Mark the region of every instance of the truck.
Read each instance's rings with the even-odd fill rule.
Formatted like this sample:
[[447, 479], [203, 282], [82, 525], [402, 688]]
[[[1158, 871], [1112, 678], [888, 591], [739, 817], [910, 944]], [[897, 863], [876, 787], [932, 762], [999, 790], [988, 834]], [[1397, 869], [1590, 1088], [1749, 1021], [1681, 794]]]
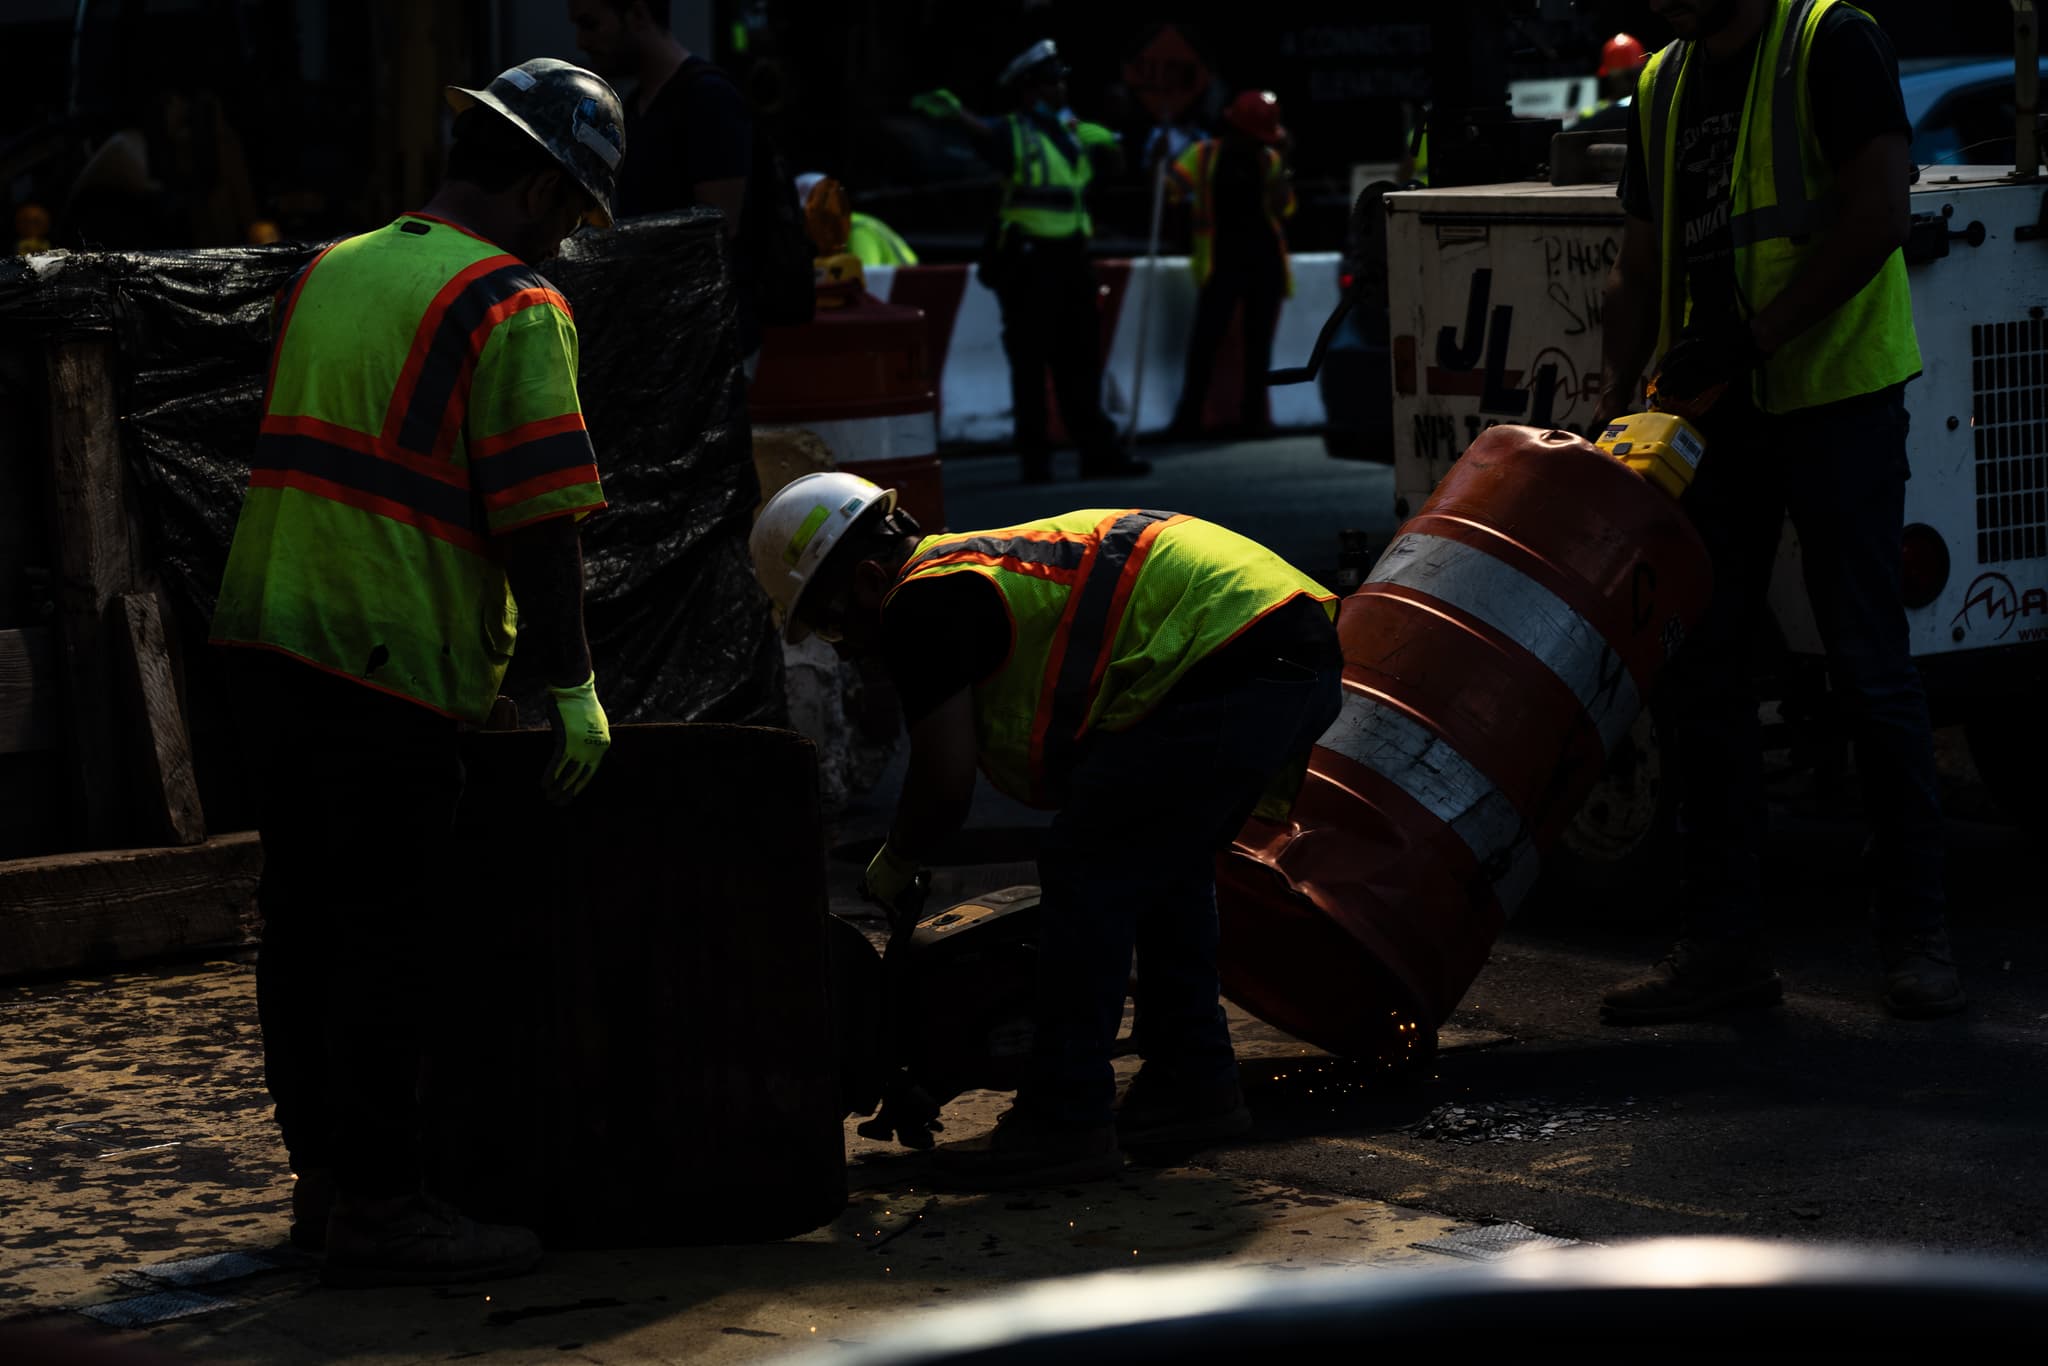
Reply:
[[[1913, 234], [1906, 252], [1924, 373], [1906, 389], [1911, 421], [1902, 568], [1912, 645], [1937, 726], [1960, 725], [1985, 786], [2014, 817], [2033, 823], [2048, 813], [2048, 727], [2041, 718], [2048, 672], [2048, 178], [2018, 166], [1929, 166], [1912, 189]], [[1555, 184], [1535, 180], [1385, 193], [1396, 513], [1404, 518], [1422, 505], [1442, 475], [1481, 431], [1502, 422], [1571, 429], [1587, 435], [1601, 384], [1601, 315], [1606, 278], [1619, 252], [1624, 217], [1612, 183]], [[1566, 836], [1552, 873], [1588, 891], [1630, 885], [1666, 854], [1675, 798], [1654, 708], [1644, 713]], [[1830, 692], [1822, 644], [1800, 577], [1798, 537], [1787, 523], [1771, 589], [1772, 635], [1757, 684], [1766, 709], [1766, 743], [1827, 775], [1847, 768], [1846, 730]]]

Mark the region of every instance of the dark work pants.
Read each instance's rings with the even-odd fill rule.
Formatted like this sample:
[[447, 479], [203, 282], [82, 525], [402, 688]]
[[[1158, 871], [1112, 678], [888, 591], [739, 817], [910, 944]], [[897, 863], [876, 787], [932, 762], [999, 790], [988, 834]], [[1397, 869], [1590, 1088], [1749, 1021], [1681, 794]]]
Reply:
[[1135, 1025], [1146, 1070], [1166, 1081], [1196, 1085], [1235, 1078], [1235, 1061], [1219, 997], [1214, 859], [1244, 824], [1273, 774], [1308, 751], [1335, 718], [1341, 702], [1341, 665], [1315, 670], [1277, 659], [1258, 677], [1200, 698], [1167, 702], [1129, 731], [1097, 735], [1079, 765], [1041, 851], [1042, 928], [1036, 1043], [1019, 1105], [1045, 1122], [1062, 1127], [1095, 1127], [1111, 1123], [1114, 1095], [1112, 1058], [1135, 949], [1138, 978]]
[[1766, 597], [1787, 513], [1799, 537], [1805, 584], [1827, 652], [1831, 680], [1847, 712], [1872, 841], [1869, 865], [1881, 925], [1902, 930], [1938, 925], [1943, 911], [1942, 837], [1929, 716], [1923, 685], [1912, 661], [1900, 583], [1907, 423], [1901, 389], [1786, 416], [1762, 416], [1746, 405], [1708, 415], [1707, 453], [1684, 504], [1710, 550], [1716, 580], [1712, 603], [1675, 661], [1666, 686], [1680, 762], [1684, 908], [1691, 933], [1740, 937], [1760, 930], [1760, 868], [1766, 821], [1757, 697], [1752, 686], [1751, 646], [1767, 609]]
[[431, 988], [445, 947], [439, 936], [446, 893], [446, 859], [463, 778], [455, 721], [268, 651], [229, 650], [231, 688], [244, 732], [244, 751], [257, 791], [264, 864], [258, 898], [264, 928], [256, 979], [268, 1085], [293, 1170], [332, 1167], [344, 1192], [369, 1198], [412, 1190], [420, 1183], [417, 1089]]
[[1234, 312], [1242, 305], [1243, 376], [1239, 413], [1239, 425], [1254, 430], [1270, 426], [1267, 385], [1275, 330], [1285, 294], [1284, 264], [1276, 253], [1261, 257], [1218, 257], [1208, 282], [1201, 288], [1192, 336], [1187, 354], [1182, 393], [1174, 420], [1176, 427], [1199, 429], [1216, 361]]
[[1002, 316], [1002, 340], [1009, 363], [1016, 445], [1027, 470], [1044, 467], [1050, 452], [1044, 375], [1049, 367], [1064, 426], [1086, 467], [1114, 463], [1120, 458], [1114, 428], [1102, 409], [1101, 390], [1099, 287], [1084, 238], [1042, 239], [1013, 233], [1001, 253], [1002, 271], [997, 292]]

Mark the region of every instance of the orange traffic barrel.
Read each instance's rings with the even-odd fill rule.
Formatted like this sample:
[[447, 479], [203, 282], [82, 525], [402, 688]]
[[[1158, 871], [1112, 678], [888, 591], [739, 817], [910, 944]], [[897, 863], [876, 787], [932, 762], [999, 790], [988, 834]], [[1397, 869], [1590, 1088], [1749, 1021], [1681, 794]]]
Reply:
[[841, 307], [820, 308], [811, 323], [766, 330], [748, 407], [756, 427], [796, 427], [815, 433], [832, 452], [837, 466], [899, 491], [900, 501], [928, 532], [945, 527], [942, 473], [937, 450], [938, 404], [923, 312], [894, 305], [857, 291]]
[[1226, 995], [1272, 1024], [1339, 1055], [1398, 1063], [1422, 1056], [1485, 962], [1495, 938], [1536, 877], [1540, 861], [1602, 772], [1607, 752], [1627, 734], [1659, 673], [1707, 603], [1712, 575], [1705, 548], [1675, 499], [1627, 465], [1571, 433], [1502, 425], [1483, 433], [1386, 549], [1367, 581], [1342, 603], [1337, 623], [1345, 659], [1343, 711], [1315, 748], [1301, 796], [1288, 824], [1252, 821], [1219, 861], [1220, 963]]

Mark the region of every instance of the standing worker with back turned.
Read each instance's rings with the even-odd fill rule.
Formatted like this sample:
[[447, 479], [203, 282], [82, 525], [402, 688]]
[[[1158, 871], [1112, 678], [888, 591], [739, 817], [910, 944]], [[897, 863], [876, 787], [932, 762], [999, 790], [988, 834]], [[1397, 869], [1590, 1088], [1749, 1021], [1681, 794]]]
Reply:
[[918, 97], [913, 106], [929, 116], [961, 122], [972, 132], [980, 155], [1002, 175], [1003, 198], [990, 250], [982, 261], [981, 280], [998, 295], [1012, 390], [1015, 436], [1026, 483], [1052, 480], [1044, 375], [1050, 366], [1063, 423], [1079, 450], [1082, 479], [1148, 474], [1149, 463], [1127, 458], [1101, 403], [1098, 287], [1088, 247], [1094, 228], [1085, 200], [1099, 159], [1119, 157], [1113, 134], [1101, 126], [1063, 117], [1067, 71], [1051, 41], [1042, 39], [1011, 62], [1000, 81], [1016, 97], [1017, 111], [1003, 118], [983, 119], [967, 111], [949, 90]]
[[1185, 438], [1199, 435], [1214, 364], [1234, 312], [1242, 308], [1243, 373], [1237, 436], [1259, 436], [1271, 433], [1267, 383], [1274, 335], [1282, 303], [1294, 290], [1283, 224], [1297, 205], [1281, 147], [1287, 140], [1276, 97], [1269, 91], [1244, 91], [1225, 110], [1226, 133], [1191, 146], [1173, 163], [1169, 185], [1176, 198], [1191, 199], [1193, 237], [1190, 263], [1200, 292], [1181, 395], [1169, 434]]
[[463, 778], [457, 724], [488, 717], [517, 636], [548, 691], [557, 750], [543, 778], [554, 801], [569, 801], [590, 779], [610, 742], [582, 626], [583, 571], [576, 520], [605, 504], [576, 392], [577, 336], [567, 303], [536, 270], [583, 221], [607, 225], [623, 146], [618, 98], [597, 76], [544, 58], [502, 72], [484, 91], [449, 89], [458, 116], [444, 184], [423, 210], [323, 250], [286, 289], [248, 491], [229, 555], [212, 631], [227, 657], [258, 797], [265, 866], [258, 896], [264, 924], [257, 983], [267, 1080], [295, 1174], [293, 1242], [327, 1251], [327, 1278], [350, 1283], [455, 1281], [526, 1270], [541, 1253], [529, 1230], [475, 1224], [422, 1190], [416, 1088], [439, 964], [431, 956], [461, 871], [443, 867]]
[[1700, 417], [1708, 451], [1685, 503], [1712, 556], [1715, 597], [1674, 663], [1667, 685], [1681, 781], [1682, 929], [1674, 949], [1646, 976], [1608, 991], [1604, 1010], [1616, 1022], [1673, 1020], [1782, 999], [1761, 926], [1761, 861], [1766, 822], [1757, 703], [1748, 665], [1787, 511], [1800, 538], [1806, 587], [1848, 717], [1873, 841], [1868, 861], [1887, 1008], [1899, 1016], [1947, 1015], [1965, 1005], [1945, 933], [1941, 829], [1927, 702], [1910, 654], [1900, 579], [1907, 422], [1903, 386], [1921, 370], [1902, 252], [1909, 225], [1908, 131], [1891, 47], [1870, 17], [1838, 0], [1650, 0], [1680, 38], [1648, 61], [1640, 76], [1622, 195], [1628, 220], [1604, 307], [1606, 388], [1595, 415], [1603, 422], [1626, 410], [1652, 353], [1662, 356], [1655, 393], [1662, 408]]
[[[1005, 794], [1057, 812], [1041, 846], [1042, 923], [1035, 1045], [1026, 1082], [991, 1137], [939, 1149], [950, 1183], [985, 1189], [1104, 1176], [1120, 1168], [1122, 1145], [1198, 1144], [1249, 1128], [1218, 985], [1214, 858], [1255, 810], [1281, 815], [1300, 786], [1310, 749], [1338, 713], [1342, 664], [1329, 593], [1266, 549], [1218, 525], [1158, 511], [1091, 509], [997, 530], [923, 537], [895, 505], [895, 494], [845, 472], [795, 480], [768, 500], [751, 535], [754, 564], [794, 641], [816, 632], [852, 659], [880, 658], [902, 700], [912, 742], [908, 771], [887, 842], [868, 867], [864, 888], [899, 924], [915, 913], [922, 864], [966, 819], [978, 765]], [[1135, 949], [1138, 967], [1136, 1028], [1144, 1067], [1117, 1107], [1111, 1060]]]

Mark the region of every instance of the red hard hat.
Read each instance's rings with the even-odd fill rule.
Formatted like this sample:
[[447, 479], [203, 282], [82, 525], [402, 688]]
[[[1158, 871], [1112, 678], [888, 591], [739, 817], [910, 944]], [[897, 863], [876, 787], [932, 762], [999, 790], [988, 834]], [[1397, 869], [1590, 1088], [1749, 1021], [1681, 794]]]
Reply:
[[1618, 33], [1604, 44], [1596, 76], [1601, 77], [1638, 68], [1645, 63], [1647, 56], [1642, 44], [1634, 37], [1625, 33]]
[[1281, 142], [1286, 136], [1286, 131], [1280, 122], [1280, 110], [1277, 98], [1271, 91], [1247, 90], [1237, 95], [1225, 111], [1224, 118], [1231, 126], [1261, 142], [1271, 145]]

